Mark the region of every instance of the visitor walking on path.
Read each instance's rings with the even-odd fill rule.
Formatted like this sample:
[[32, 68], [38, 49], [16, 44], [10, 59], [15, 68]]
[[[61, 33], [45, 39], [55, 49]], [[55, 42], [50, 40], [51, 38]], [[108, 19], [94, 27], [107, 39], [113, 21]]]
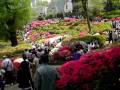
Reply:
[[111, 42], [111, 40], [113, 44], [113, 32], [111, 31], [108, 32], [108, 39], [110, 44]]
[[4, 56], [5, 59], [4, 59], [2, 63], [2, 67], [5, 71], [5, 84], [10, 84], [10, 86], [13, 82], [13, 64], [11, 60], [8, 56]]
[[35, 84], [35, 90], [55, 90], [55, 82], [58, 78], [58, 74], [56, 70], [55, 70], [50, 66], [48, 65], [49, 59], [48, 60], [48, 55], [42, 55], [41, 58], [41, 63], [36, 72], [34, 86]]
[[34, 89], [33, 81], [32, 80], [30, 72], [30, 65], [28, 61], [27, 62], [27, 58], [25, 54], [23, 54], [23, 60], [24, 60], [21, 64], [19, 68], [19, 70], [17, 74], [17, 79], [19, 86], [20, 89], [21, 87], [21, 90], [31, 90], [31, 87]]

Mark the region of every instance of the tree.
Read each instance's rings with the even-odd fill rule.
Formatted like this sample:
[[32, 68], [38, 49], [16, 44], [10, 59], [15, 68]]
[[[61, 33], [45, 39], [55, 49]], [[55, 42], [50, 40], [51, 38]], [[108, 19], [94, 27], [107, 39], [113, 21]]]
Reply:
[[16, 31], [22, 29], [22, 27], [26, 24], [27, 24], [30, 19], [31, 15], [31, 9], [30, 2], [31, 4], [30, 0], [0, 0], [0, 37], [1, 35], [2, 39], [5, 38], [11, 41], [11, 45], [14, 46], [16, 46], [18, 43], [17, 39], [17, 35]]
[[88, 0], [81, 0], [83, 9], [84, 11], [84, 15], [87, 20], [87, 21], [89, 32], [91, 32], [91, 27], [89, 18], [88, 11]]
[[105, 6], [104, 11], [105, 9], [104, 16], [108, 18], [111, 18], [115, 17], [120, 16], [120, 0], [106, 0], [105, 5], [104, 3]]
[[107, 11], [111, 11], [113, 7], [113, 5], [112, 0], [107, 0], [106, 3], [105, 11], [106, 10]]
[[[104, 10], [104, 4], [105, 0], [91, 0], [91, 3], [89, 3], [91, 6], [90, 8], [89, 6], [89, 11], [93, 12], [92, 13], [91, 12], [92, 16], [97, 16], [101, 15]], [[92, 4], [93, 5], [91, 5], [91, 4]]]
[[73, 15], [75, 16], [79, 16], [81, 11], [81, 4], [80, 0], [72, 0], [73, 6]]

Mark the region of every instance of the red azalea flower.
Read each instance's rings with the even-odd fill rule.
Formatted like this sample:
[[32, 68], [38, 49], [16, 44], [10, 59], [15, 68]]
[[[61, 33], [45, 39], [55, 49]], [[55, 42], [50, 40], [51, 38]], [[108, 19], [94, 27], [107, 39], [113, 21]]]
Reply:
[[[93, 87], [89, 82], [93, 81], [95, 76], [99, 76], [99, 74], [103, 69], [110, 70], [112, 72], [116, 73], [116, 71], [117, 63], [116, 63], [120, 58], [120, 47], [116, 47], [114, 48], [110, 48], [106, 50], [101, 50], [103, 51], [89, 53], [81, 57], [82, 58], [78, 61], [74, 61], [68, 62], [62, 65], [60, 69], [59, 67], [59, 72], [61, 76], [60, 80], [59, 80], [56, 82], [57, 86], [60, 90], [64, 90], [64, 88], [68, 85], [66, 84], [70, 83], [74, 86], [72, 87], [79, 86], [80, 83], [80, 87], [77, 88], [80, 88], [82, 90], [93, 90], [94, 85]], [[100, 77], [99, 80], [101, 79]]]

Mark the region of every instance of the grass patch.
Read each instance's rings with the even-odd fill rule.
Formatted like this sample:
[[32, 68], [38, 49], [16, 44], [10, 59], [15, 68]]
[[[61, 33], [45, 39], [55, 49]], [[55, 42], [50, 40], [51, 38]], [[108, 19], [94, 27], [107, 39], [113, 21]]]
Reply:
[[19, 54], [22, 54], [23, 53], [25, 49], [30, 49], [31, 47], [31, 45], [27, 44], [24, 42], [19, 43], [19, 45], [15, 47], [11, 47], [9, 42], [1, 41], [0, 44], [1, 46], [5, 45], [5, 47], [0, 48], [0, 58], [1, 60], [3, 56], [6, 55], [15, 56]]

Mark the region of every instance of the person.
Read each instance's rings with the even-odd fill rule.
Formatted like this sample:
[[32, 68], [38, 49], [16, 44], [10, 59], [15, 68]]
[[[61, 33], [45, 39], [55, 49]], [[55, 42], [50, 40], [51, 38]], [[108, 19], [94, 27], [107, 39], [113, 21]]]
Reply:
[[117, 30], [114, 30], [113, 35], [113, 41], [117, 41], [118, 37], [118, 33]]
[[2, 67], [5, 71], [5, 84], [7, 84], [12, 85], [13, 81], [13, 64], [10, 58], [8, 57], [10, 56], [4, 56], [5, 59], [4, 59], [2, 63]]
[[40, 59], [41, 58], [38, 58], [37, 54], [34, 54], [34, 56], [33, 63], [30, 64], [31, 66], [30, 70], [31, 72], [32, 79], [34, 79], [34, 76], [37, 69], [39, 65]]
[[42, 55], [41, 58], [41, 63], [36, 72], [35, 76], [34, 87], [35, 85], [35, 90], [55, 90], [55, 82], [59, 77], [59, 76], [56, 70], [54, 69], [49, 65], [48, 66], [49, 58], [48, 60], [48, 55]]
[[113, 32], [111, 31], [108, 32], [108, 36], [109, 44], [112, 40], [113, 43]]
[[30, 49], [28, 54], [25, 55], [27, 55], [27, 59], [30, 60], [28, 61], [32, 63], [33, 62], [33, 58], [32, 49]]
[[31, 90], [31, 85], [34, 90], [34, 88], [33, 83], [30, 72], [30, 68], [28, 67], [30, 67], [29, 63], [25, 54], [22, 55], [23, 61], [21, 62], [21, 66], [20, 64], [19, 69], [17, 73], [17, 81], [19, 85], [17, 86], [20, 88], [22, 89], [20, 90]]
[[5, 70], [1, 68], [3, 67], [0, 66], [0, 90], [4, 90], [4, 78]]
[[91, 42], [89, 42], [88, 45], [88, 52], [90, 52], [93, 48], [93, 46]]
[[81, 44], [77, 43], [75, 46], [75, 50], [72, 56], [72, 60], [79, 60], [82, 55], [84, 55], [83, 46]]
[[112, 20], [112, 27], [115, 28], [116, 28], [116, 21], [114, 20]]
[[91, 41], [93, 49], [98, 49], [99, 48], [99, 44], [97, 40], [95, 39], [93, 39], [92, 43]]

